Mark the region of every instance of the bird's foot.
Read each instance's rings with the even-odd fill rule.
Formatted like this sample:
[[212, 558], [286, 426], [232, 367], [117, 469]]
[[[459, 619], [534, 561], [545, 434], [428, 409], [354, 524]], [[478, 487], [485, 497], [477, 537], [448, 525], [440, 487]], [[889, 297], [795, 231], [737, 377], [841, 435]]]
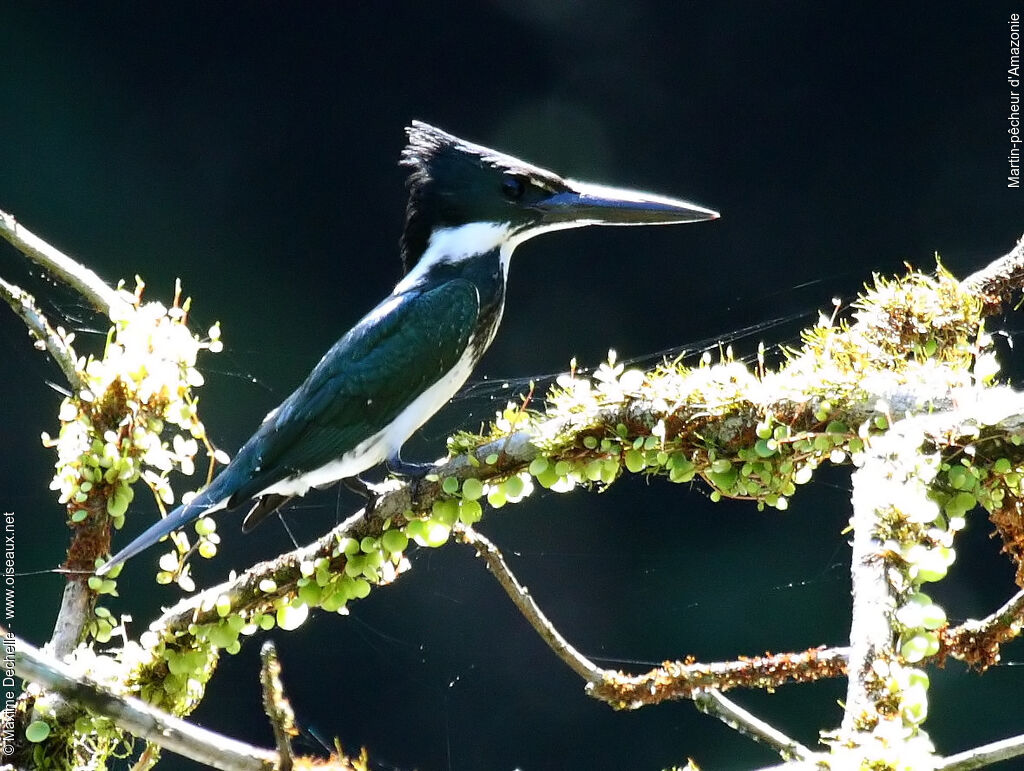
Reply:
[[428, 474], [435, 470], [435, 465], [431, 463], [410, 463], [402, 460], [400, 456], [397, 454], [387, 459], [386, 466], [390, 474], [403, 479], [408, 486], [411, 498], [415, 500], [419, 494], [420, 486]]
[[397, 454], [387, 459], [386, 464], [389, 473], [397, 477], [411, 477], [419, 480], [436, 467], [431, 463], [411, 463], [403, 460]]

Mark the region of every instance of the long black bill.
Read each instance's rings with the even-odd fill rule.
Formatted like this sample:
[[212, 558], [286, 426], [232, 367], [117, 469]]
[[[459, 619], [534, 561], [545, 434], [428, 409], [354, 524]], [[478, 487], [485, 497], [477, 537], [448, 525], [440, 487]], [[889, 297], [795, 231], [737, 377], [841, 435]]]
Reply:
[[572, 180], [568, 183], [572, 188], [568, 191], [557, 193], [534, 205], [542, 213], [544, 222], [551, 225], [641, 225], [686, 223], [717, 219], [720, 215], [716, 211], [688, 202], [643, 192], [600, 185]]

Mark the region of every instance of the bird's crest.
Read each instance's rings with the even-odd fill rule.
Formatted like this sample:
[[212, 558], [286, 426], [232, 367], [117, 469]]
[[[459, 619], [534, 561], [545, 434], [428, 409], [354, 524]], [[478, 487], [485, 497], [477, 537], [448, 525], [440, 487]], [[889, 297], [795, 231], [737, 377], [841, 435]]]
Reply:
[[413, 121], [407, 129], [408, 143], [402, 153], [400, 165], [410, 170], [406, 183], [409, 193], [405, 226], [401, 240], [401, 254], [405, 272], [410, 271], [426, 248], [434, 227], [460, 225], [476, 219], [486, 220], [488, 212], [466, 210], [476, 204], [491, 205], [502, 197], [479, 187], [493, 185], [493, 193], [499, 193], [502, 179], [508, 174], [527, 179], [533, 186], [553, 192], [564, 188], [564, 184], [557, 174], [492, 149], [469, 142], [421, 121]]

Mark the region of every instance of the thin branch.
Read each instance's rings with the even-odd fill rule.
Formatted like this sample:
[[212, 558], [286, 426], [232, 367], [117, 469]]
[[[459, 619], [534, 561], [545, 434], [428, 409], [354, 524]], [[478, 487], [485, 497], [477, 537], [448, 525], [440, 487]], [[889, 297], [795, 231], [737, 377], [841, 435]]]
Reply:
[[268, 639], [261, 648], [261, 682], [263, 693], [264, 708], [272, 727], [280, 760], [277, 771], [291, 771], [294, 764], [294, 756], [290, 740], [296, 733], [294, 712], [285, 694], [281, 676], [281, 668], [274, 643]]
[[43, 240], [17, 222], [14, 216], [4, 211], [0, 211], [0, 235], [25, 255], [76, 291], [98, 310], [109, 316], [112, 310], [118, 311], [126, 305], [125, 301], [93, 271], [87, 268]]
[[772, 689], [791, 682], [807, 682], [840, 677], [846, 674], [849, 649], [821, 647], [794, 653], [769, 654], [730, 661], [703, 663], [687, 661], [664, 662], [661, 666], [640, 675], [606, 671], [606, 679], [600, 684], [588, 686], [588, 694], [611, 705], [617, 709], [634, 709], [670, 700], [693, 699], [695, 695], [710, 689], [727, 690], [738, 687]]
[[970, 619], [955, 627], [950, 627], [943, 631], [940, 637], [942, 645], [940, 652], [961, 660], [983, 671], [998, 662], [1000, 657], [999, 651], [1001, 644], [1018, 637], [1024, 624], [1024, 590], [1021, 590], [996, 611], [980, 620]]
[[841, 675], [845, 672], [845, 652], [817, 649], [799, 654], [782, 654], [730, 662], [706, 664], [671, 662], [644, 675], [635, 676], [598, 667], [580, 654], [554, 627], [510, 570], [500, 550], [488, 539], [470, 527], [457, 525], [456, 529], [460, 539], [475, 547], [510, 598], [531, 625], [559, 658], [586, 681], [588, 694], [619, 708], [635, 708], [669, 699], [687, 698], [700, 699], [712, 689], [746, 686], [768, 688], [790, 681], [806, 681]]
[[[15, 652], [15, 670], [19, 676], [60, 694], [68, 701], [109, 717], [122, 729], [190, 759], [227, 771], [268, 771], [276, 766], [279, 759], [276, 753], [241, 742], [192, 725], [158, 710], [137, 699], [117, 695], [79, 676], [69, 667], [18, 638], [14, 638]], [[0, 635], [9, 636], [10, 632], [0, 626]]]
[[588, 683], [599, 683], [604, 679], [606, 672], [594, 664], [577, 651], [554, 627], [531, 597], [527, 588], [522, 586], [508, 567], [500, 550], [487, 538], [469, 526], [455, 525], [459, 539], [475, 548], [506, 593], [541, 638], [562, 661]]
[[1014, 296], [1024, 288], [1024, 236], [1011, 251], [963, 280], [960, 285], [969, 293], [978, 297], [985, 303], [986, 313], [993, 314], [1005, 311], [1014, 301]]
[[935, 771], [968, 771], [990, 765], [1024, 755], [1024, 735], [1019, 735], [974, 748], [939, 760], [934, 767]]
[[815, 755], [813, 751], [752, 714], [716, 690], [710, 690], [696, 696], [694, 700], [695, 706], [702, 712], [717, 718], [731, 728], [757, 742], [770, 747], [777, 752], [785, 759], [804, 761], [812, 759]]
[[37, 345], [43, 345], [60, 368], [73, 392], [81, 391], [83, 384], [76, 369], [75, 354], [68, 341], [52, 327], [47, 319], [38, 309], [33, 296], [19, 287], [0, 278], [0, 294], [27, 326], [31, 335], [36, 339]]

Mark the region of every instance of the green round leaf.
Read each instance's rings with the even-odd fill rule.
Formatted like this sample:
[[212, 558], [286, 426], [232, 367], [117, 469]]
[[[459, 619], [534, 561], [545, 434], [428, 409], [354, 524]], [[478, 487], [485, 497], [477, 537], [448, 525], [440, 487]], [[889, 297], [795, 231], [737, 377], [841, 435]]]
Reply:
[[29, 742], [38, 743], [43, 741], [50, 735], [50, 726], [44, 721], [37, 720], [28, 725], [25, 730], [25, 737]]

